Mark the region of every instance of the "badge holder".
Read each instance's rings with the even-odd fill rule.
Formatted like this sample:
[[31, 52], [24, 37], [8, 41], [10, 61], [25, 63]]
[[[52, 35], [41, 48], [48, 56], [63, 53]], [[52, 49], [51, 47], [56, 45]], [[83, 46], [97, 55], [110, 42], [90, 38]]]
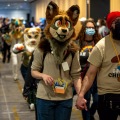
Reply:
[[54, 82], [53, 89], [55, 93], [57, 93], [61, 94], [65, 94], [65, 93], [67, 86], [67, 82], [64, 80], [59, 78]]
[[[118, 65], [117, 68], [120, 72], [120, 65]], [[117, 79], [120, 83], [120, 75]]]

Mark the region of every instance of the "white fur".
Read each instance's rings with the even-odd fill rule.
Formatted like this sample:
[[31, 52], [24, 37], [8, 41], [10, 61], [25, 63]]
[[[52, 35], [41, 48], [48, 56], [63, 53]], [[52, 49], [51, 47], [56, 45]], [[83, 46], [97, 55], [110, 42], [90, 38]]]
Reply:
[[[38, 44], [40, 40], [40, 34], [38, 30], [36, 29], [38, 28], [31, 28], [27, 31], [28, 32], [24, 34], [24, 43], [27, 51], [32, 52], [33, 52], [35, 48]], [[35, 35], [38, 35], [37, 39], [36, 37], [35, 39]], [[29, 34], [31, 37], [30, 39], [28, 36]]]

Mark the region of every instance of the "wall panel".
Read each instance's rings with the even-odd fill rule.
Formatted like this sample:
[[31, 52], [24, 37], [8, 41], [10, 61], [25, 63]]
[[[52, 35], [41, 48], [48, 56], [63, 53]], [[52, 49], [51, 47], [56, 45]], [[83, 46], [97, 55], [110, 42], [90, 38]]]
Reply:
[[[86, 17], [86, 0], [52, 0], [57, 4], [58, 4], [60, 9], [67, 10], [71, 5], [76, 4], [80, 6], [80, 12], [81, 10], [80, 17], [84, 17], [82, 16]], [[39, 21], [40, 16], [41, 17], [45, 17], [45, 14], [46, 8], [48, 4], [51, 0], [47, 0], [41, 1], [43, 0], [39, 0], [30, 5], [32, 6], [31, 9], [32, 7], [31, 16], [35, 15], [34, 16], [36, 21]]]
[[110, 0], [110, 11], [120, 11], [120, 0]]
[[106, 17], [110, 10], [110, 1], [108, 0], [91, 0], [90, 5], [90, 17], [94, 18], [95, 22], [96, 21], [100, 18], [104, 19]]

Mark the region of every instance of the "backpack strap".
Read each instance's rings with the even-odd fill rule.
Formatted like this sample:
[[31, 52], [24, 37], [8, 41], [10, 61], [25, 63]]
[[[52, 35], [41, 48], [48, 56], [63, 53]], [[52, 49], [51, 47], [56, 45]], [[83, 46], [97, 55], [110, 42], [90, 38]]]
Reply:
[[41, 74], [43, 72], [44, 66], [44, 62], [47, 52], [44, 52], [43, 55], [42, 63]]
[[75, 53], [76, 52], [70, 52], [71, 56], [72, 54], [72, 59], [70, 67], [70, 72], [71, 70], [71, 68], [73, 60]]

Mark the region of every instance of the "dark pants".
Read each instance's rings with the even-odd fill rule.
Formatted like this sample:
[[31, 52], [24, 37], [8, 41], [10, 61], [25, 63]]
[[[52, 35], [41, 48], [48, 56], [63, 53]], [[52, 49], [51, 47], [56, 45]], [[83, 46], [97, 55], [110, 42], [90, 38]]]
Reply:
[[28, 67], [25, 67], [22, 63], [20, 69], [23, 79], [25, 80], [23, 81], [25, 81], [27, 73]]
[[[100, 120], [117, 120], [118, 115], [120, 115], [120, 94], [116, 95], [117, 94], [106, 94], [104, 95], [99, 95], [98, 104], [98, 112]], [[114, 100], [115, 102], [116, 103], [113, 102]]]
[[2, 62], [5, 63], [6, 62], [6, 58], [7, 58], [7, 62], [10, 62], [11, 54], [10, 50], [11, 46], [9, 45], [4, 41], [3, 42], [3, 49], [2, 50], [3, 58]]
[[70, 120], [72, 108], [72, 102], [73, 100], [71, 99], [67, 100], [57, 101], [45, 100], [37, 98], [36, 100], [37, 112], [37, 120]]
[[[98, 108], [98, 100], [97, 87], [97, 81], [95, 80], [92, 86], [89, 91], [85, 94], [85, 98], [87, 101], [87, 105], [88, 111], [84, 110], [82, 110], [82, 112], [83, 120], [94, 120], [91, 118], [93, 118], [95, 113]], [[92, 94], [93, 101], [91, 105], [90, 104], [91, 96]]]

